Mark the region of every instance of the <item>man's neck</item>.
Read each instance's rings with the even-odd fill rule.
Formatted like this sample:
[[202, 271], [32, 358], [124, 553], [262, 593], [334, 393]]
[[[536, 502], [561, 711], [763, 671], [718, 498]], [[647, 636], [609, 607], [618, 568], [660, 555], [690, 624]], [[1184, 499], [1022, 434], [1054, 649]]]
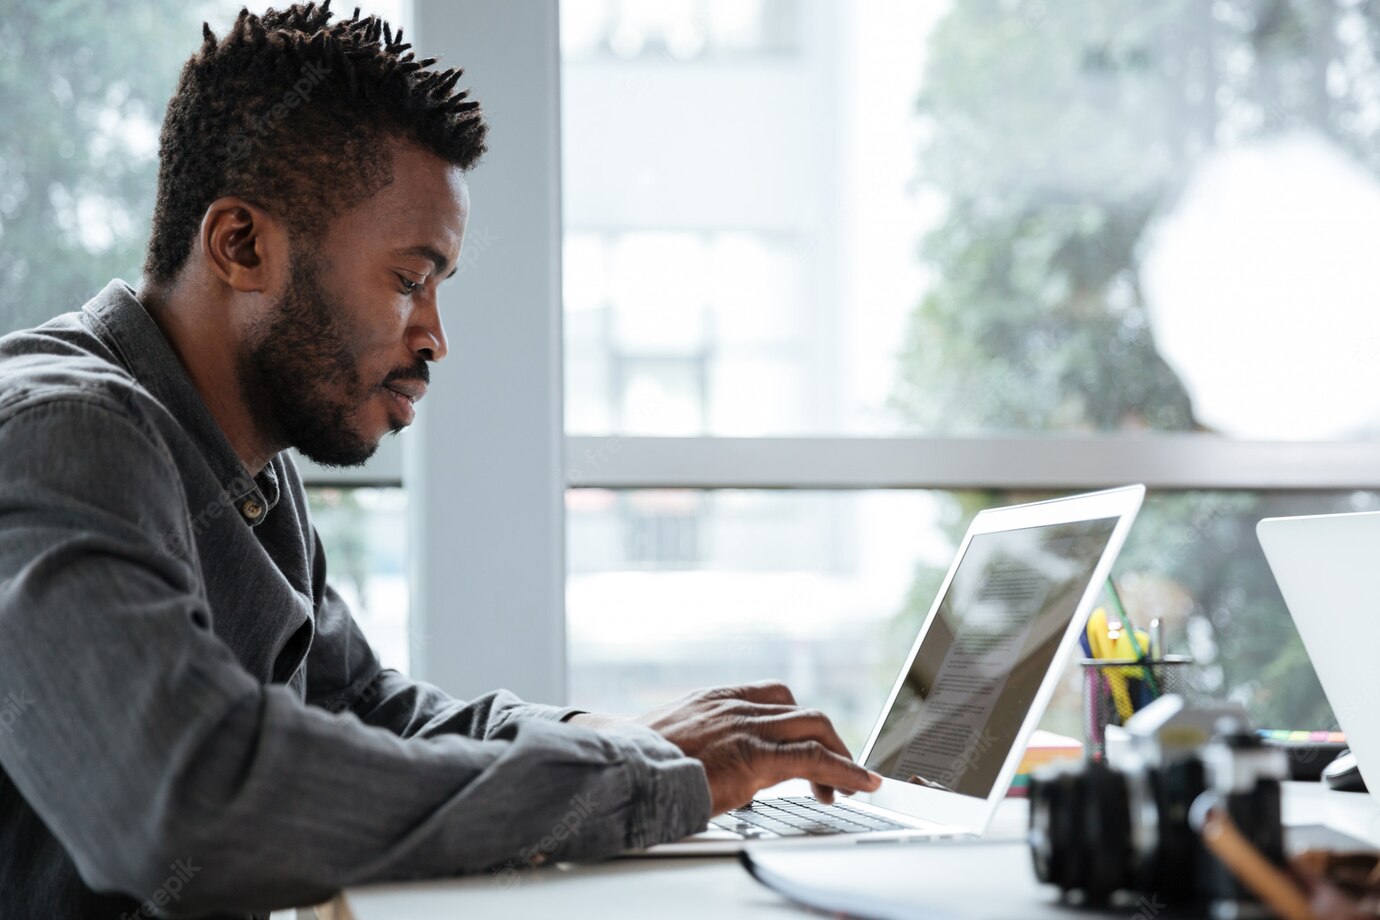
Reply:
[[282, 447], [273, 446], [259, 431], [247, 406], [237, 368], [238, 342], [236, 332], [229, 320], [230, 310], [213, 295], [204, 296], [190, 290], [186, 281], [167, 287], [146, 287], [139, 292], [139, 298], [168, 341], [211, 414], [249, 474], [254, 477]]

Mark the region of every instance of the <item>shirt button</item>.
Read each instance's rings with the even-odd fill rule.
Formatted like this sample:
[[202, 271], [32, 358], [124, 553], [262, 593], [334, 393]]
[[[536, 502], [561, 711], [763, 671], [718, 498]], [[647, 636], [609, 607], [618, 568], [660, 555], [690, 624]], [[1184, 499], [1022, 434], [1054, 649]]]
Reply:
[[244, 502], [241, 509], [245, 517], [252, 521], [256, 521], [263, 515], [264, 511], [263, 506], [255, 500], [251, 499]]

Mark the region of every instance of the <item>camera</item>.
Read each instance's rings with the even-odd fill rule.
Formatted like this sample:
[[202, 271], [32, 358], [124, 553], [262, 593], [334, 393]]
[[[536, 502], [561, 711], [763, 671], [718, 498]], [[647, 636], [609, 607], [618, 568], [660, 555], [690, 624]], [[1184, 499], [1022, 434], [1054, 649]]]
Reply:
[[1246, 838], [1272, 862], [1285, 863], [1280, 788], [1289, 771], [1285, 753], [1263, 745], [1242, 708], [1234, 705], [1189, 706], [1182, 697], [1166, 695], [1128, 720], [1124, 745], [1108, 748], [1106, 759], [1048, 768], [1031, 777], [1029, 839], [1037, 878], [1092, 903], [1104, 903], [1118, 893], [1148, 895], [1171, 905], [1205, 905], [1218, 920], [1271, 916], [1203, 845], [1190, 814], [1209, 806], [1222, 809]]

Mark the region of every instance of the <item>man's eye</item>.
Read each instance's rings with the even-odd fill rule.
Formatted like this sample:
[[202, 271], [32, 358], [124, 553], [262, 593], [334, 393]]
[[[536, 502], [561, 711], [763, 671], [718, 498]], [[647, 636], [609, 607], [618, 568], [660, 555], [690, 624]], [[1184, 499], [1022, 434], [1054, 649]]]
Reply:
[[423, 283], [414, 281], [400, 275], [397, 275], [402, 286], [403, 292], [410, 295], [421, 287]]

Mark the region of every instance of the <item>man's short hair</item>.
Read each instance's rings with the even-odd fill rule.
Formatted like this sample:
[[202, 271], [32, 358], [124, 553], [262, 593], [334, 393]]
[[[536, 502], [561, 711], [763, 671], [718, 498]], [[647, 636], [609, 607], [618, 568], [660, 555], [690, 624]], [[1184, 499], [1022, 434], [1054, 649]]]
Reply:
[[332, 20], [328, 0], [255, 15], [243, 8], [231, 29], [219, 40], [204, 23], [202, 46], [184, 65], [161, 130], [157, 200], [145, 267], [148, 282], [169, 283], [186, 262], [207, 207], [218, 198], [232, 195], [246, 199], [285, 221], [291, 234], [312, 237], [324, 229], [331, 216], [365, 199], [391, 181], [390, 141], [410, 142], [467, 171], [484, 154], [486, 129], [479, 104], [454, 88], [462, 69], [431, 69], [437, 59], [416, 60], [401, 35], [376, 16]]

